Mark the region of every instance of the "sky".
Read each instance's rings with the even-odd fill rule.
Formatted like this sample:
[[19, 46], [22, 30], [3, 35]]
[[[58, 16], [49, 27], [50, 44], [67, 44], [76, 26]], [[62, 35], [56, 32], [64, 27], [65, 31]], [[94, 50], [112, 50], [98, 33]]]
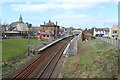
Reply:
[[118, 23], [118, 0], [28, 0], [4, 0], [0, 2], [0, 20], [2, 23], [6, 23], [10, 24], [11, 23], [19, 20], [19, 17], [21, 13], [24, 22], [28, 22], [33, 24], [33, 26], [39, 26], [43, 24], [45, 22], [43, 21], [48, 22], [50, 19], [52, 22], [56, 22], [57, 21], [59, 26], [66, 27], [83, 28], [81, 29], [96, 27], [112, 27], [112, 25], [117, 25]]

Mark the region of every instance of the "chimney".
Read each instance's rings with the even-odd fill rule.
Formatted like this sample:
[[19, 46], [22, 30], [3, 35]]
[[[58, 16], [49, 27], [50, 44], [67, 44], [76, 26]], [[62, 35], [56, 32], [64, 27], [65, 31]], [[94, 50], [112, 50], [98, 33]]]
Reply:
[[57, 26], [57, 22], [56, 20], [56, 24]]
[[44, 24], [45, 26], [45, 22], [44, 20]]

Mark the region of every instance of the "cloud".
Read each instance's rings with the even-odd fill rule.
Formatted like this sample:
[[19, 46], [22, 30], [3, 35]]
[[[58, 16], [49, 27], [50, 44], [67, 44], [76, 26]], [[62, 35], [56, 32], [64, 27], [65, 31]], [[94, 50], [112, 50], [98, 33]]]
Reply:
[[104, 27], [111, 27], [113, 25], [117, 25], [117, 18], [104, 18], [102, 14], [100, 13], [99, 13], [95, 15], [91, 15], [79, 14], [73, 15], [75, 14], [62, 14], [51, 17], [52, 20], [56, 20], [60, 22], [58, 23], [62, 25], [66, 24], [68, 24], [64, 26], [69, 26], [69, 27], [73, 25], [74, 27], [79, 28], [80, 28], [80, 27], [84, 29], [84, 28], [88, 27], [87, 28], [95, 27], [93, 26], [98, 27], [103, 27], [104, 23], [106, 23], [106, 26]]
[[[26, 4], [17, 4], [11, 5], [12, 10], [16, 11], [27, 12], [43, 12], [49, 10], [54, 10], [61, 9], [65, 11], [76, 10], [80, 10], [94, 8], [98, 6], [100, 6], [98, 5], [104, 2], [115, 2], [119, 0], [68, 0], [70, 1], [66, 0], [43, 0], [39, 1], [40, 2], [42, 3], [38, 4], [32, 4], [32, 2], [38, 2], [38, 1], [39, 0], [30, 1], [26, 0]], [[105, 7], [103, 6], [98, 7], [102, 9]], [[28, 3], [29, 1], [29, 5]]]
[[65, 2], [63, 3], [68, 2], [66, 3], [70, 2], [74, 3], [83, 2], [118, 2], [120, 0], [68, 0], [70, 1], [66, 0], [3, 0], [0, 2]]
[[38, 12], [42, 12], [48, 9], [48, 5], [44, 5], [44, 4], [37, 5], [25, 4], [20, 4], [18, 5], [11, 5], [12, 9], [16, 11], [25, 12], [33, 12], [37, 11]]
[[[43, 16], [44, 12], [47, 17], [47, 19], [49, 18], [56, 21], [57, 19], [61, 25], [70, 26], [74, 25], [76, 26], [80, 25], [85, 27], [88, 26], [92, 27], [97, 26], [100, 24], [102, 26], [105, 21], [108, 24], [113, 24], [117, 23], [117, 19], [110, 19], [112, 18], [106, 19], [104, 15], [105, 14], [103, 14], [99, 12], [96, 15], [92, 14], [90, 15], [88, 11], [89, 16], [88, 14], [87, 16], [87, 12], [82, 12], [82, 10], [86, 10], [90, 11], [90, 8], [93, 12], [95, 7], [95, 10], [97, 11], [96, 9], [104, 9], [106, 8], [104, 4], [102, 3], [111, 2], [118, 2], [118, 0], [40, 0], [42, 1], [34, 0], [23, 0], [25, 1], [21, 0], [17, 0], [19, 3], [19, 1], [22, 2], [22, 1], [27, 3], [21, 4], [19, 4], [13, 3], [10, 7], [12, 10], [21, 12], [25, 13], [23, 12], [31, 12], [42, 13], [42, 17], [45, 17]], [[34, 17], [34, 14], [32, 18], [32, 19], [36, 20], [40, 20], [40, 18], [38, 19], [38, 16]], [[49, 16], [49, 12], [53, 12], [55, 14], [50, 14]], [[36, 4], [32, 2], [40, 2]], [[47, 16], [46, 14], [47, 12], [48, 14]], [[78, 10], [78, 14], [77, 12]]]

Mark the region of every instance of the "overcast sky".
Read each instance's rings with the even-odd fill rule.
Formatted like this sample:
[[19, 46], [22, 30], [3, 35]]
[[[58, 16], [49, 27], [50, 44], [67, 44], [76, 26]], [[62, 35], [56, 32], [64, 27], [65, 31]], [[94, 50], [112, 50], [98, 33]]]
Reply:
[[44, 23], [44, 21], [47, 22], [50, 20], [54, 22], [58, 21], [58, 23], [60, 26], [67, 27], [81, 28], [83, 29], [85, 28], [100, 27], [110, 27], [113, 25], [117, 25], [118, 20], [118, 0], [39, 0], [41, 1], [33, 0], [21, 0], [16, 2], [15, 0], [4, 0], [4, 1], [0, 3], [1, 6], [0, 7], [1, 8], [0, 15], [0, 20], [3, 22], [9, 23], [10, 24], [12, 22], [18, 21], [20, 13], [22, 15], [24, 23], [25, 22], [29, 22], [33, 24], [35, 26], [39, 26], [39, 25]]

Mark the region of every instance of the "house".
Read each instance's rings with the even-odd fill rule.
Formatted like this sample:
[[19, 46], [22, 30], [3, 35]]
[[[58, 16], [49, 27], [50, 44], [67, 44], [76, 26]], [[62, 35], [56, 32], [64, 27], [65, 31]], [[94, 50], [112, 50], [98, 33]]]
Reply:
[[119, 26], [117, 25], [113, 25], [111, 29], [110, 30], [109, 37], [116, 39], [118, 38]]
[[45, 23], [44, 21], [44, 25], [40, 25], [40, 39], [54, 39], [59, 37], [60, 26], [57, 25], [57, 21], [55, 25], [54, 22], [51, 22], [50, 19], [48, 23]]
[[93, 36], [100, 37], [108, 37], [109, 35], [109, 33], [110, 29], [108, 28], [94, 28], [93, 35]]
[[92, 34], [91, 34], [90, 30], [83, 30], [82, 33], [82, 40], [87, 40], [85, 39], [89, 40], [93, 38]]
[[13, 22], [9, 25], [5, 27], [3, 32], [4, 34], [2, 35], [13, 36], [20, 36], [27, 35], [28, 30], [28, 26], [27, 23], [24, 23], [21, 15], [20, 14], [19, 21]]

